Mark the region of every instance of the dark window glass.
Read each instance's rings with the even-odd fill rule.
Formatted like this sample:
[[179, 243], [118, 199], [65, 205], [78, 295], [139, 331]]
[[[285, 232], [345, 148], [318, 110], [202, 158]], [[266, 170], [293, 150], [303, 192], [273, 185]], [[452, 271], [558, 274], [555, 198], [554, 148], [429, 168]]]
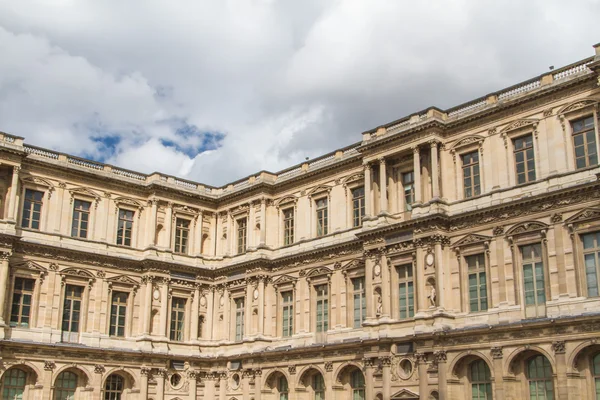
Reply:
[[22, 221], [21, 225], [23, 228], [27, 228], [39, 230], [40, 228], [40, 222], [42, 205], [42, 201], [44, 194], [43, 192], [33, 190], [29, 189], [26, 189], [25, 194], [23, 209]]
[[360, 187], [358, 188], [352, 189], [353, 215], [353, 227], [357, 227], [362, 225], [362, 221], [365, 214], [365, 194], [364, 187]]
[[133, 221], [134, 216], [134, 212], [129, 210], [119, 209], [119, 215], [117, 233], [117, 244], [125, 246], [131, 246]]
[[462, 155], [463, 171], [463, 177], [464, 197], [467, 198], [479, 195], [481, 194], [480, 179], [479, 152], [475, 150], [474, 152]]
[[34, 279], [18, 278], [15, 278], [13, 297], [11, 308], [10, 326], [16, 326], [29, 327], [34, 286]]
[[571, 122], [575, 156], [576, 168], [578, 169], [596, 165], [598, 164], [598, 158], [596, 140], [596, 136], [593, 116], [589, 116]]
[[514, 139], [514, 149], [515, 165], [517, 177], [517, 183], [520, 184], [530, 182], [536, 180], [535, 163], [532, 135], [528, 135], [520, 138]]
[[71, 237], [87, 238], [88, 233], [90, 217], [90, 211], [91, 203], [86, 201], [79, 200], [75, 200], [74, 203], [73, 213], [72, 228]]
[[291, 245], [294, 241], [294, 208], [289, 208], [284, 210], [283, 209], [284, 227], [284, 245]]
[[110, 321], [110, 330], [109, 334], [112, 336], [125, 337], [125, 327], [126, 313], [128, 294], [123, 292], [113, 292], [112, 299]]
[[186, 219], [178, 218], [176, 219], [175, 242], [174, 251], [177, 253], [181, 253], [186, 254], [188, 250], [188, 243], [190, 227], [190, 221]]

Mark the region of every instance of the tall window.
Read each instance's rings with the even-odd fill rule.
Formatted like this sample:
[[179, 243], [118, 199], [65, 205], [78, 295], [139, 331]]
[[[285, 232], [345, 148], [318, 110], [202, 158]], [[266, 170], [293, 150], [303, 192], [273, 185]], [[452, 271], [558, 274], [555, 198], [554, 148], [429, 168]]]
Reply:
[[286, 291], [281, 294], [282, 298], [282, 336], [287, 337], [292, 336], [293, 332], [293, 291]]
[[515, 165], [517, 177], [517, 183], [520, 184], [533, 181], [536, 179], [533, 140], [531, 135], [521, 137], [513, 140], [514, 148]]
[[316, 200], [316, 207], [317, 229], [317, 236], [322, 236], [328, 234], [328, 200], [326, 197], [321, 199]]
[[111, 307], [110, 324], [109, 332], [110, 336], [125, 337], [125, 327], [126, 313], [128, 294], [123, 292], [113, 292], [112, 299]]
[[71, 237], [87, 238], [90, 212], [91, 203], [86, 201], [80, 200], [75, 200], [74, 203], [73, 213], [72, 228]]
[[112, 374], [106, 379], [104, 394], [104, 400], [122, 400], [122, 395], [124, 388], [124, 379], [120, 375]]
[[403, 187], [404, 199], [404, 207], [405, 211], [412, 211], [412, 205], [415, 201], [414, 182], [414, 171], [409, 171], [411, 172], [406, 172], [401, 174], [402, 183]]
[[245, 302], [244, 298], [239, 298], [235, 300], [235, 307], [236, 311], [235, 318], [235, 341], [243, 341], [244, 330]]
[[490, 371], [486, 363], [482, 360], [478, 360], [471, 363], [469, 367], [471, 387], [471, 400], [492, 400], [492, 387]]
[[62, 335], [63, 341], [69, 342], [78, 341], [78, 335], [80, 328], [81, 308], [83, 289], [81, 286], [70, 285], [66, 285], [64, 302], [63, 306], [62, 327]]
[[76, 374], [72, 372], [68, 371], [63, 371], [56, 379], [54, 390], [54, 400], [75, 400], [75, 394], [78, 382], [78, 378]]
[[600, 353], [595, 355], [592, 359], [592, 370], [594, 378], [595, 399], [600, 400]]
[[319, 373], [315, 373], [317, 374], [313, 375], [313, 380], [312, 384], [314, 393], [314, 399], [317, 400], [324, 400], [325, 398], [325, 386], [323, 378], [321, 374]]
[[353, 328], [360, 328], [366, 316], [366, 307], [365, 284], [365, 279], [363, 277], [352, 279], [353, 291]]
[[529, 385], [529, 396], [530, 400], [554, 400], [553, 391], [553, 385], [552, 368], [550, 363], [546, 357], [542, 355], [538, 355], [528, 360], [526, 364], [527, 377]]
[[43, 192], [33, 190], [29, 189], [26, 189], [25, 194], [23, 209], [22, 221], [21, 225], [23, 228], [27, 228], [39, 230], [40, 228], [40, 221], [42, 205], [42, 201], [44, 194]]
[[11, 400], [19, 400], [23, 399], [25, 387], [26, 379], [26, 373], [19, 369], [15, 368], [11, 368], [4, 373], [2, 383], [2, 399]]
[[485, 260], [484, 254], [478, 254], [476, 255], [466, 256], [465, 259], [467, 265], [468, 273], [469, 297], [470, 311], [473, 312], [486, 311], [488, 308], [487, 285], [486, 275]]
[[524, 289], [526, 307], [529, 306], [536, 306], [545, 305], [546, 298], [545, 295], [545, 283], [541, 244], [534, 244], [532, 245], [521, 246], [521, 250], [523, 261]]
[[358, 188], [352, 189], [353, 215], [353, 227], [358, 227], [362, 225], [362, 221], [365, 214], [365, 191], [363, 186]]
[[582, 235], [582, 239], [584, 251], [584, 258], [587, 288], [587, 295], [590, 297], [594, 297], [599, 296], [599, 289], [598, 280], [600, 264], [600, 232], [596, 232]]
[[328, 302], [328, 286], [329, 285], [325, 284], [315, 286], [316, 298], [316, 332], [326, 332], [328, 329], [328, 315], [329, 311]]
[[134, 212], [129, 210], [119, 209], [118, 225], [117, 234], [117, 244], [125, 246], [131, 246], [132, 230], [133, 224]]
[[278, 379], [277, 386], [279, 394], [279, 400], [288, 400], [289, 394], [289, 389], [287, 380], [284, 376], [280, 376]]
[[351, 387], [352, 391], [352, 400], [365, 400], [365, 380], [363, 375], [360, 370], [354, 370], [351, 375], [350, 380]]
[[16, 326], [29, 327], [32, 299], [35, 281], [33, 279], [19, 278], [15, 278], [13, 297], [11, 310], [10, 326]]
[[593, 116], [589, 116], [571, 122], [575, 154], [576, 168], [578, 169], [599, 164], [596, 145], [596, 136]]
[[463, 171], [463, 177], [464, 197], [467, 198], [479, 195], [481, 192], [480, 184], [479, 155], [479, 151], [475, 151], [470, 153], [462, 155]]
[[247, 218], [241, 218], [236, 221], [237, 227], [237, 253], [240, 254], [246, 252], [247, 232]]
[[399, 282], [399, 319], [413, 318], [414, 314], [414, 289], [413, 268], [412, 264], [406, 264], [397, 267]]
[[188, 243], [190, 227], [190, 221], [186, 219], [180, 218], [176, 218], [175, 241], [174, 252], [179, 253], [186, 254], [188, 250]]
[[172, 298], [170, 334], [170, 340], [179, 341], [184, 341], [184, 330], [185, 312], [186, 300], [182, 298]]
[[283, 210], [284, 234], [284, 245], [289, 245], [294, 243], [294, 207]]

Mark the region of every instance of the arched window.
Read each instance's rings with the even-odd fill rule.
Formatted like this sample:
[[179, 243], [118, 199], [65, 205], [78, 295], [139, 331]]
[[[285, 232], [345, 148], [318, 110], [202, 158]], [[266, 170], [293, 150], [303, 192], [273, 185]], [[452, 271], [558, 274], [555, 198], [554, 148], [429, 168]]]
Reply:
[[529, 359], [526, 364], [526, 369], [529, 386], [529, 392], [530, 400], [554, 400], [553, 391], [553, 383], [552, 368], [547, 358], [542, 355], [538, 355]]
[[313, 380], [312, 384], [314, 393], [314, 400], [324, 400], [325, 398], [325, 386], [323, 378], [321, 374], [319, 373], [315, 373], [317, 374], [313, 375]]
[[592, 370], [594, 378], [595, 391], [596, 399], [600, 400], [600, 353], [595, 355], [592, 359]]
[[351, 375], [350, 379], [350, 383], [352, 391], [352, 400], [365, 400], [365, 382], [363, 374], [360, 370], [354, 370]]
[[112, 374], [106, 379], [105, 388], [104, 400], [122, 400], [122, 395], [124, 388], [124, 378], [116, 374]]
[[25, 390], [26, 373], [21, 370], [16, 368], [12, 368], [5, 372], [2, 383], [2, 399], [11, 400], [20, 400], [23, 398], [24, 388]]
[[470, 371], [471, 391], [472, 395], [471, 396], [472, 400], [492, 400], [492, 389], [490, 373], [488, 366], [483, 360], [476, 360], [470, 364]]
[[279, 396], [279, 400], [288, 400], [289, 389], [287, 379], [283, 376], [279, 376], [277, 385]]
[[63, 371], [57, 378], [55, 384], [54, 396], [54, 400], [75, 400], [75, 394], [78, 382], [78, 378], [76, 374], [72, 372], [68, 371]]

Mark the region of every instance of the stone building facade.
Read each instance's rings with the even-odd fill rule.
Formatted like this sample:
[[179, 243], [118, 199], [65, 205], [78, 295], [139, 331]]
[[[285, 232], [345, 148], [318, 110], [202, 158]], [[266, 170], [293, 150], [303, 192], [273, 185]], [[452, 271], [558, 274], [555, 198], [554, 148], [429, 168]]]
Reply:
[[147, 175], [24, 144], [22, 137], [0, 134], [0, 376], [2, 399], [150, 400], [479, 399], [600, 399], [600, 180], [599, 155], [600, 46], [595, 56], [448, 110], [431, 108], [363, 133], [361, 142], [275, 174], [264, 171], [219, 188], [156, 173]]

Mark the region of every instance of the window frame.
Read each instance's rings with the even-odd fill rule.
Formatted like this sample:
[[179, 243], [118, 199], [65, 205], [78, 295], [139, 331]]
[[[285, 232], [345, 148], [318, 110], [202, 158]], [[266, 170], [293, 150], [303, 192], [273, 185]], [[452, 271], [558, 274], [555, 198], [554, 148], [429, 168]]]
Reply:
[[[172, 248], [173, 253], [181, 255], [189, 255], [191, 252], [191, 245], [193, 238], [193, 219], [188, 217], [187, 215], [173, 214], [173, 224], [172, 243], [173, 243]], [[178, 234], [178, 229], [181, 229], [178, 225], [179, 220], [188, 222], [187, 228], [181, 228], [187, 230], [187, 240], [184, 251], [182, 251], [183, 244], [179, 243], [179, 252], [177, 249], [178, 244], [177, 240]]]
[[[321, 279], [314, 282], [311, 281], [311, 291], [313, 295], [313, 301], [311, 301], [315, 310], [313, 320], [313, 325], [315, 334], [326, 335], [330, 328], [331, 318], [331, 285], [329, 279], [325, 282]], [[321, 324], [321, 330], [319, 330], [319, 323], [318, 309], [319, 301], [326, 302], [326, 307], [321, 318], [322, 323]], [[319, 296], [317, 287], [326, 287], [327, 293], [323, 296]]]
[[[244, 294], [240, 295], [232, 295], [231, 300], [232, 307], [233, 325], [232, 335], [233, 337], [233, 341], [237, 343], [242, 343], [246, 334], [246, 298]], [[240, 331], [238, 335], [238, 317], [240, 317], [240, 323], [239, 321]], [[242, 306], [238, 308], [238, 303], [242, 303]]]
[[590, 115], [594, 118], [596, 144], [596, 150], [600, 161], [600, 125], [598, 109], [598, 102], [594, 101], [586, 101], [578, 100], [573, 103], [568, 104], [556, 113], [561, 123], [563, 134], [563, 138], [565, 145], [565, 152], [567, 165], [566, 168], [570, 171], [581, 171], [587, 168], [597, 167], [599, 165], [577, 169], [576, 165], [575, 150], [572, 136], [573, 136], [572, 122]]
[[[169, 341], [182, 343], [188, 341], [188, 327], [189, 323], [188, 319], [190, 314], [189, 309], [189, 297], [181, 293], [175, 293], [170, 296], [168, 305], [169, 327]], [[181, 322], [181, 329], [178, 329], [176, 324], [173, 331], [174, 313], [178, 313], [174, 323]], [[183, 307], [174, 308], [175, 301], [183, 301]], [[181, 318], [179, 318], [179, 314], [183, 314]], [[178, 332], [181, 336], [176, 336]]]
[[[278, 310], [281, 316], [280, 330], [277, 331], [281, 333], [281, 337], [286, 338], [290, 338], [294, 336], [295, 330], [295, 300], [296, 296], [295, 289], [295, 285], [291, 288], [287, 288], [284, 290], [278, 291], [278, 300], [280, 303]], [[288, 328], [288, 335], [285, 334], [285, 325], [284, 312], [287, 306], [288, 310], [289, 319]], [[291, 298], [289, 302], [286, 302], [284, 295], [289, 293], [291, 294]]]
[[[59, 324], [60, 324], [59, 328], [61, 332], [61, 342], [66, 343], [79, 343], [82, 332], [86, 332], [87, 312], [87, 298], [89, 295], [89, 288], [81, 282], [70, 280], [64, 283], [61, 292], [61, 310]], [[63, 330], [64, 317], [65, 313], [65, 308], [67, 297], [67, 288], [72, 286], [81, 288], [81, 293], [79, 309], [78, 330], [74, 332], [70, 330], [67, 331]], [[69, 326], [72, 327], [72, 311], [69, 318]], [[77, 340], [73, 340], [75, 335], [77, 336]], [[68, 337], [65, 341], [65, 333]]]
[[[30, 275], [29, 276], [19, 273], [15, 273], [12, 278], [12, 282], [10, 294], [10, 306], [7, 324], [12, 328], [16, 328], [29, 329], [36, 326], [34, 316], [37, 316], [35, 311], [39, 303], [36, 295], [38, 290], [39, 282], [37, 278]], [[29, 280], [33, 281], [33, 288], [29, 294], [31, 297], [29, 306], [30, 308], [28, 317], [29, 321], [25, 327], [21, 321], [23, 315], [22, 310], [23, 305], [21, 300], [19, 304], [18, 322], [13, 324], [12, 318], [13, 316], [12, 309], [14, 305], [14, 298], [17, 293], [16, 283], [18, 279]]]
[[[70, 229], [69, 236], [74, 239], [91, 240], [93, 239], [94, 234], [93, 215], [92, 217], [93, 209], [93, 200], [91, 200], [85, 196], [81, 196], [77, 194], [71, 197], [71, 214], [69, 228]], [[77, 202], [85, 203], [89, 203], [89, 208], [87, 211], [88, 220], [87, 223], [88, 228], [84, 237], [80, 236], [81, 228], [81, 218], [77, 228], [77, 235], [73, 235], [73, 226], [75, 219], [75, 215], [77, 211], [75, 207], [76, 207]], [[80, 215], [83, 211], [80, 211]]]
[[[330, 234], [329, 230], [330, 218], [329, 207], [330, 203], [328, 195], [316, 197], [313, 201], [315, 209], [314, 213], [315, 223], [315, 229], [314, 234], [316, 238], [324, 237]], [[319, 235], [319, 223], [320, 219], [319, 215], [320, 211], [324, 213], [324, 222], [322, 231]], [[323, 200], [326, 202], [324, 207], [319, 207], [318, 203]]]
[[[352, 301], [346, 304], [352, 304], [351, 320], [352, 324], [348, 324], [354, 329], [361, 329], [363, 324], [367, 318], [366, 293], [366, 279], [364, 275], [349, 277], [349, 293]], [[356, 314], [355, 316], [356, 304], [356, 297], [357, 293], [359, 295], [360, 313], [360, 318], [357, 326]], [[357, 280], [362, 281], [362, 288], [357, 291], [353, 282]]]
[[[248, 232], [249, 228], [248, 223], [248, 215], [236, 216], [234, 220], [235, 230], [235, 242], [236, 254], [239, 255], [246, 253], [248, 249]], [[240, 234], [243, 233], [243, 236]]]
[[[598, 121], [594, 113], [583, 116], [579, 116], [575, 118], [568, 119], [573, 149], [574, 168], [576, 171], [592, 167], [598, 166], [598, 159], [599, 155], [598, 150]], [[577, 167], [577, 159], [575, 141], [576, 135], [582, 135], [584, 143], [585, 165], [581, 167]], [[591, 164], [589, 159], [587, 138], [585, 134], [589, 132], [593, 133], [596, 162], [595, 164]], [[575, 133], [573, 124], [586, 119], [591, 119], [593, 125], [591, 129], [584, 129]]]
[[[351, 207], [350, 208], [350, 218], [351, 222], [349, 226], [351, 228], [358, 228], [362, 227], [366, 213], [366, 193], [365, 189], [364, 184], [355, 184], [348, 187], [349, 193], [350, 194], [349, 198]], [[362, 189], [362, 197], [354, 198], [354, 192]], [[359, 211], [358, 218], [355, 216], [355, 212], [358, 208]], [[359, 204], [357, 209], [355, 202], [358, 199]]]
[[[275, 205], [278, 215], [278, 224], [277, 245], [280, 247], [290, 246], [296, 243], [298, 238], [297, 237], [297, 198], [292, 195], [287, 195], [276, 202]], [[293, 241], [287, 245], [285, 242], [285, 220], [284, 211], [288, 210], [293, 209]]]
[[[130, 308], [130, 293], [126, 291], [116, 290], [111, 290], [109, 293], [110, 304], [108, 316], [109, 327], [108, 334], [110, 337], [119, 338], [124, 338], [128, 336], [128, 327], [130, 320], [129, 316]], [[112, 308], [114, 304], [114, 299], [116, 294], [124, 294], [126, 298], [124, 305], [119, 304], [117, 310], [124, 306], [125, 310], [124, 315], [123, 334], [121, 335], [118, 334], [118, 330], [119, 326], [118, 321], [119, 314], [117, 314], [117, 320], [115, 330], [115, 334], [111, 333], [113, 327], [112, 320], [113, 317]]]
[[[133, 208], [121, 205], [117, 205], [116, 210], [116, 216], [115, 243], [117, 246], [126, 247], [136, 247], [137, 234], [136, 230], [139, 224], [135, 224], [136, 214], [139, 221], [140, 215], [140, 211]], [[120, 214], [122, 210], [126, 212], [131, 212], [133, 213], [131, 221], [131, 229], [130, 244], [128, 245], [124, 243], [119, 243], [119, 227], [122, 220], [120, 217]], [[125, 235], [122, 236], [125, 237]]]
[[[395, 298], [397, 309], [396, 318], [400, 321], [405, 321], [413, 319], [417, 311], [418, 306], [417, 301], [415, 265], [414, 261], [411, 260], [410, 262], [394, 263], [394, 271], [396, 276], [395, 283], [396, 289], [398, 294]], [[408, 289], [408, 284], [412, 282], [412, 315], [410, 315], [410, 303], [407, 289], [407, 304], [406, 309], [407, 317], [401, 317], [402, 309], [400, 306], [401, 294], [400, 286], [405, 283]], [[400, 276], [400, 268], [404, 268], [410, 266], [410, 272], [411, 270], [410, 278]]]
[[[481, 251], [477, 251], [476, 249], [472, 249], [462, 254], [462, 260], [464, 263], [465, 276], [466, 280], [465, 288], [467, 300], [465, 304], [467, 309], [465, 311], [471, 314], [487, 312], [491, 308], [490, 303], [491, 299], [490, 292], [490, 285], [491, 281], [490, 277], [489, 258], [489, 251], [485, 250]], [[479, 284], [478, 287], [478, 310], [472, 310], [471, 307], [472, 300], [470, 290], [470, 275], [473, 273], [477, 274]], [[480, 275], [483, 271], [485, 275], [486, 308], [482, 310], [481, 303]], [[480, 256], [483, 260], [483, 266], [479, 265], [477, 269], [472, 272], [467, 259], [471, 257], [477, 257]]]
[[[461, 152], [460, 157], [461, 162], [462, 180], [462, 199], [469, 199], [477, 197], [482, 194], [482, 180], [481, 155], [479, 149], [474, 150]], [[465, 174], [465, 170], [469, 170], [472, 183], [468, 189], [472, 190], [471, 191], [471, 195], [467, 195], [467, 188], [465, 184], [466, 178]], [[477, 161], [469, 164], [465, 164], [465, 157], [475, 155], [476, 155]], [[479, 169], [476, 176], [474, 172], [475, 168]], [[477, 177], [477, 185], [475, 182], [475, 177]], [[479, 187], [478, 191], [475, 189]]]
[[[16, 366], [14, 367], [8, 367], [2, 375], [0, 383], [0, 392], [3, 398], [7, 389], [21, 389], [22, 399], [29, 399], [28, 387], [30, 386], [30, 373], [26, 370]], [[20, 373], [24, 375], [21, 379], [23, 380], [23, 386], [11, 385], [6, 385], [6, 379], [10, 377], [11, 374], [16, 373]], [[9, 391], [7, 399], [11, 399], [16, 393], [13, 391], [12, 393]], [[16, 379], [20, 379], [20, 377], [16, 377]]]
[[[21, 198], [19, 202], [19, 221], [18, 225], [20, 229], [30, 230], [35, 231], [40, 231], [42, 232], [46, 230], [46, 216], [48, 213], [43, 210], [48, 206], [50, 197], [48, 188], [42, 186], [27, 184], [23, 184], [21, 190]], [[42, 193], [40, 213], [39, 228], [31, 228], [31, 217], [29, 226], [25, 227], [23, 225], [23, 218], [25, 210], [26, 192], [29, 190]]]

